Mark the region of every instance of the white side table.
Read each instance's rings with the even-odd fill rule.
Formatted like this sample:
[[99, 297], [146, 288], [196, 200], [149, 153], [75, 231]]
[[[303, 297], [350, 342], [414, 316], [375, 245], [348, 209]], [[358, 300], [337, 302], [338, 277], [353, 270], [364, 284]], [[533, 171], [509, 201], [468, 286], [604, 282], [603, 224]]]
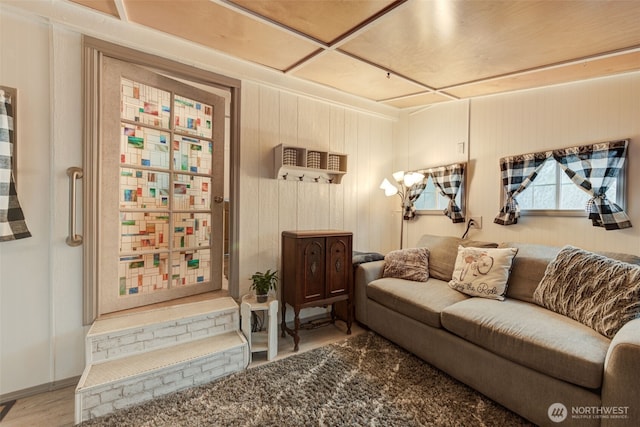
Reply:
[[[248, 294], [242, 297], [241, 310], [241, 329], [247, 339], [251, 353], [267, 351], [267, 360], [272, 360], [277, 354], [278, 341], [277, 334], [277, 324], [278, 300], [270, 296], [266, 303], [258, 303], [254, 294]], [[266, 331], [252, 332], [251, 319], [253, 311], [264, 311], [266, 319]]]

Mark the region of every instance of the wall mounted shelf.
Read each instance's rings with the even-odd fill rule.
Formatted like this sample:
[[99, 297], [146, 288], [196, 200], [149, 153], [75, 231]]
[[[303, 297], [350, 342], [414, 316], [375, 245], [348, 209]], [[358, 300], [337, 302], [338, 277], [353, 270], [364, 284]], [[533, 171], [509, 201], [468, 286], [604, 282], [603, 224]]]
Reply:
[[347, 171], [347, 154], [316, 150], [281, 144], [274, 148], [275, 158], [275, 179], [296, 180], [310, 182], [321, 182], [339, 184], [343, 176]]

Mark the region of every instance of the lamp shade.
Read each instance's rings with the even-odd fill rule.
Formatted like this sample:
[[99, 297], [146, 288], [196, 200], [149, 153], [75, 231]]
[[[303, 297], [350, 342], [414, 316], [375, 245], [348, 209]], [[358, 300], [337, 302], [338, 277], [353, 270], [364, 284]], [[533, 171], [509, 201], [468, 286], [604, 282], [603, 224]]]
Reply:
[[381, 182], [380, 188], [384, 190], [386, 196], [392, 196], [398, 193], [398, 189], [395, 185], [391, 184], [386, 178]]
[[416, 172], [410, 172], [404, 175], [404, 184], [408, 187], [410, 187], [418, 183], [424, 179], [424, 175], [420, 173]]
[[396, 171], [398, 172], [394, 172], [392, 175], [395, 181], [399, 183], [403, 182], [405, 176], [405, 172], [403, 171]]

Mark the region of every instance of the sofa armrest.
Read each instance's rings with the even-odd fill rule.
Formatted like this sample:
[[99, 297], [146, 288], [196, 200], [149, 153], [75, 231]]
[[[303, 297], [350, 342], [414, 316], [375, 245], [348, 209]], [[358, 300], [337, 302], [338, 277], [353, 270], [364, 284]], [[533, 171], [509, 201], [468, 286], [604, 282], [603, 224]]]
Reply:
[[638, 384], [638, 374], [640, 370], [640, 318], [636, 318], [623, 326], [614, 337], [608, 350], [605, 361], [602, 394], [602, 404], [605, 408], [610, 407], [623, 408], [622, 411], [626, 412], [626, 418], [622, 419], [615, 418], [602, 420], [602, 426], [618, 426], [635, 425], [640, 419], [640, 388]]
[[356, 268], [354, 282], [355, 315], [356, 320], [365, 325], [367, 325], [367, 301], [366, 286], [372, 281], [382, 277], [382, 273], [384, 268], [384, 260], [368, 262], [361, 264]]

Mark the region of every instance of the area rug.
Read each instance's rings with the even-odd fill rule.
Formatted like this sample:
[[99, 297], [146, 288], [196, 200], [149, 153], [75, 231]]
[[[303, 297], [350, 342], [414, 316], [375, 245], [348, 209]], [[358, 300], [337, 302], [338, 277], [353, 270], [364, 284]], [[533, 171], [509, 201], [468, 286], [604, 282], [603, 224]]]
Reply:
[[367, 332], [343, 341], [243, 371], [202, 386], [174, 393], [147, 403], [84, 422], [83, 426], [327, 426], [529, 426], [527, 421], [372, 332]]

